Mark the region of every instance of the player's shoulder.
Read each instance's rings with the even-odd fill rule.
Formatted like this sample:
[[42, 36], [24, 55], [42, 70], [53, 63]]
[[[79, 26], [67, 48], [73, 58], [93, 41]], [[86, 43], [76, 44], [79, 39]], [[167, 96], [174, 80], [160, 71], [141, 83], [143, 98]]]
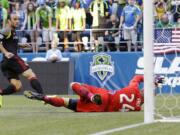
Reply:
[[2, 28], [4, 29], [0, 30], [0, 37], [1, 39], [10, 37], [11, 33], [11, 29], [7, 27], [8, 28]]
[[5, 28], [3, 28], [0, 32], [2, 35], [7, 36], [11, 33], [11, 29], [7, 27]]
[[40, 12], [42, 8], [41, 7], [37, 7], [36, 12], [37, 13], [39, 13]]

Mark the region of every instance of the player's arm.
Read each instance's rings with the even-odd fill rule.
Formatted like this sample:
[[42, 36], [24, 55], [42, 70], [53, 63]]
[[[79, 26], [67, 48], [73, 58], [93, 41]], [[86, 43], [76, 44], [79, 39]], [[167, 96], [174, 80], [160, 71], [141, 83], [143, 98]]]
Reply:
[[8, 53], [7, 52], [7, 51], [3, 46], [1, 41], [0, 43], [0, 51], [4, 54]]
[[89, 5], [90, 9], [90, 12], [91, 16], [94, 16], [93, 12], [94, 8], [93, 9], [94, 3], [95, 2], [91, 2], [90, 7]]
[[11, 35], [10, 29], [5, 29], [1, 31], [0, 36], [0, 50], [5, 56], [6, 57], [9, 59], [10, 58], [14, 56], [14, 54], [10, 52], [7, 51], [3, 46], [3, 40], [4, 40], [10, 36], [8, 35]]
[[53, 28], [52, 27], [52, 19], [53, 18], [49, 17], [49, 29]]
[[83, 30], [85, 30], [86, 26], [86, 16], [85, 11], [86, 10], [82, 9], [83, 15]]
[[36, 25], [38, 30], [40, 30], [40, 17], [39, 12], [40, 8], [37, 8], [36, 13], [35, 11], [36, 21]]
[[52, 27], [52, 12], [50, 8], [48, 8], [49, 14], [48, 19], [49, 25], [49, 29], [53, 28]]
[[134, 25], [134, 28], [136, 28], [139, 21], [140, 20], [142, 15], [140, 14], [142, 14], [140, 10], [140, 9], [137, 8], [136, 11], [136, 17]]
[[4, 13], [3, 18], [3, 28], [5, 28], [7, 20], [7, 18], [8, 14], [6, 9], [3, 9], [3, 15]]
[[21, 28], [21, 30], [24, 30], [26, 26], [28, 19], [28, 15], [26, 10], [25, 14], [25, 18], [23, 24]]
[[130, 86], [139, 87], [139, 84], [144, 81], [144, 79], [143, 75], [135, 75], [132, 80], [131, 80], [129, 84]]
[[0, 42], [0, 50], [5, 56], [6, 57], [9, 59], [13, 57], [15, 55], [13, 53], [9, 52], [3, 47], [2, 42]]
[[120, 17], [120, 20], [119, 29], [121, 29], [125, 18], [124, 19], [125, 13], [124, 8]]
[[59, 30], [59, 26], [60, 22], [59, 21], [60, 17], [59, 16], [57, 8], [56, 11], [56, 30]]
[[18, 46], [20, 48], [32, 48], [32, 46], [27, 43], [19, 43]]

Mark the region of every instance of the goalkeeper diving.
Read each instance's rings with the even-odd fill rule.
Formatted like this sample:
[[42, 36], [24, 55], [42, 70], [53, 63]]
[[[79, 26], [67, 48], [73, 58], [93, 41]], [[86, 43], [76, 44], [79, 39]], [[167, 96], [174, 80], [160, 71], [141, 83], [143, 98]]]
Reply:
[[[32, 99], [43, 101], [46, 103], [56, 107], [64, 107], [68, 109], [72, 110], [76, 112], [115, 112], [122, 111], [120, 112], [136, 111], [140, 111], [141, 107], [144, 102], [144, 90], [139, 88], [140, 83], [144, 83], [144, 77], [141, 75], [135, 75], [132, 79], [127, 87], [114, 91], [108, 90], [101, 88], [85, 84], [81, 84], [77, 82], [74, 82], [70, 84], [72, 90], [80, 97], [79, 99], [67, 98], [55, 96], [50, 96], [37, 93], [30, 91], [25, 91], [24, 94], [27, 98]], [[156, 87], [164, 82], [164, 77], [158, 76], [154, 78], [155, 82]]]

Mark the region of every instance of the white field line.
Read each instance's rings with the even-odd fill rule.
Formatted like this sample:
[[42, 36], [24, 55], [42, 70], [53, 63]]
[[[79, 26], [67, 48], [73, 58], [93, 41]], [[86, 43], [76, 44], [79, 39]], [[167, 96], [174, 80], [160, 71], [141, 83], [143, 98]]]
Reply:
[[[121, 131], [129, 129], [134, 128], [145, 125], [149, 124], [153, 124], [151, 123], [137, 123], [139, 124], [135, 124], [122, 127], [118, 128], [111, 129], [99, 132], [97, 132], [89, 135], [104, 135], [112, 133], [119, 131]], [[154, 123], [155, 123], [155, 122], [154, 121]]]
[[180, 119], [160, 119], [162, 120], [157, 120], [157, 122], [166, 123], [180, 123]]

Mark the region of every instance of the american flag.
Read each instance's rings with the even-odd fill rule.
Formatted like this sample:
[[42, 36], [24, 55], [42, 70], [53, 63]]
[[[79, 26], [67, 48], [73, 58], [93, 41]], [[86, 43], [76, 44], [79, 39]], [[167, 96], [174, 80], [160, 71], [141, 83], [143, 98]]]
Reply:
[[154, 53], [158, 54], [159, 53], [165, 53], [180, 52], [180, 28], [169, 28], [165, 29], [156, 29], [155, 32], [154, 39], [155, 37], [154, 44]]

